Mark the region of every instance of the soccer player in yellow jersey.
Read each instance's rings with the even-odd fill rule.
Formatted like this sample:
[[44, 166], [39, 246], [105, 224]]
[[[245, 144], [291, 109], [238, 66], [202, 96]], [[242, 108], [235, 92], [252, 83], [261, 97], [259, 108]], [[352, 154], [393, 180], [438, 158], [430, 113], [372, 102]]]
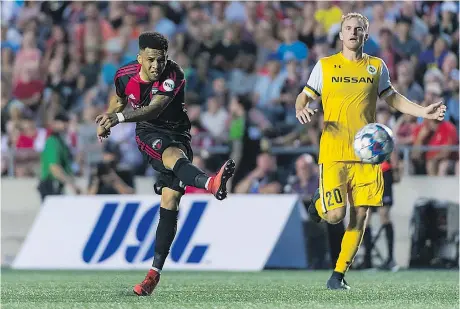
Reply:
[[352, 263], [363, 237], [369, 207], [382, 207], [383, 183], [381, 165], [363, 164], [355, 154], [352, 145], [356, 133], [365, 125], [376, 121], [376, 102], [378, 97], [400, 112], [430, 119], [443, 120], [446, 109], [445, 105], [441, 102], [422, 107], [410, 101], [394, 89], [391, 84], [387, 67], [383, 60], [363, 53], [363, 44], [368, 38], [369, 20], [359, 13], [350, 13], [342, 17], [341, 30], [339, 35], [344, 47], [340, 53], [320, 59], [314, 67], [307, 84], [296, 100], [296, 117], [303, 124], [309, 122], [316, 111], [309, 107], [310, 103], [321, 97], [324, 113], [324, 124], [319, 151], [320, 177], [319, 188], [308, 210], [312, 219], [318, 222], [322, 219], [332, 224], [340, 223], [346, 214], [347, 200], [350, 204], [350, 220], [342, 240], [341, 251], [333, 273], [327, 283], [327, 289], [350, 289], [343, 277]]

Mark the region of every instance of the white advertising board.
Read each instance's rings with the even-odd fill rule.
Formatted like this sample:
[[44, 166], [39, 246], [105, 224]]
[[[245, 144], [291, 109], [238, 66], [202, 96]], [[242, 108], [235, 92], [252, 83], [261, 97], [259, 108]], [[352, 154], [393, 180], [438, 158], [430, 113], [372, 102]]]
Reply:
[[[47, 198], [27, 236], [13, 264], [13, 268], [22, 269], [148, 269], [151, 265], [154, 253], [154, 245], [155, 233], [159, 218], [160, 197], [151, 195], [131, 196], [112, 195], [114, 196], [56, 196]], [[297, 197], [293, 195], [233, 195], [221, 202], [210, 195], [185, 195], [181, 201], [176, 237], [165, 265], [165, 269], [202, 270], [260, 270], [264, 268], [288, 222], [292, 215], [298, 216], [296, 205]], [[303, 245], [301, 237], [294, 237], [300, 241], [292, 241], [289, 245], [295, 247]], [[300, 220], [294, 220], [300, 225]]]

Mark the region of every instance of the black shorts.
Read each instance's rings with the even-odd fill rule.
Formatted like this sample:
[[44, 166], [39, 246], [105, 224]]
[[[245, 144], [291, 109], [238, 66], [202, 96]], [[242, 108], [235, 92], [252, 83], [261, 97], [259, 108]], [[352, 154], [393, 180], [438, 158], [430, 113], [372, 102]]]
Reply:
[[185, 186], [175, 175], [172, 170], [167, 169], [163, 164], [162, 157], [164, 150], [170, 147], [176, 147], [182, 149], [191, 162], [193, 159], [193, 152], [190, 143], [190, 139], [173, 133], [171, 134], [156, 132], [145, 134], [140, 134], [136, 135], [136, 140], [139, 149], [142, 153], [144, 157], [159, 175], [154, 186], [155, 193], [161, 195], [162, 188], [166, 187], [184, 194], [185, 192]]

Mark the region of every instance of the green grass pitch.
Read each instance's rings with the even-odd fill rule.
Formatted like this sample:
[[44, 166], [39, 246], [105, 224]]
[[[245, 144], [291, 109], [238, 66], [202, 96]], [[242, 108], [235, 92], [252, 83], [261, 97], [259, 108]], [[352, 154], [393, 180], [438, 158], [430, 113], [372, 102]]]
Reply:
[[159, 287], [152, 297], [137, 297], [132, 292], [132, 286], [143, 279], [145, 272], [131, 271], [23, 271], [3, 269], [1, 277], [1, 308], [32, 308], [66, 309], [143, 308], [180, 309], [184, 308], [215, 309], [252, 308], [256, 309], [319, 308], [331, 309], [364, 308], [376, 308], [407, 309], [418, 308], [441, 309], [459, 308], [459, 279], [457, 271], [403, 271], [396, 273], [351, 271], [346, 278], [352, 287], [351, 291], [329, 291], [325, 289], [325, 282], [329, 275], [330, 271], [269, 271], [245, 273], [221, 272], [164, 272]]

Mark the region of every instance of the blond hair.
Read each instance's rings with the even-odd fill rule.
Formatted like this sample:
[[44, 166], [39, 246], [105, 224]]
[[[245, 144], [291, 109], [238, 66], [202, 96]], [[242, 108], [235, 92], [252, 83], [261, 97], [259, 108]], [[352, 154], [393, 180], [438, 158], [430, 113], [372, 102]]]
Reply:
[[365, 29], [365, 31], [368, 31], [369, 27], [369, 19], [360, 13], [355, 12], [351, 12], [344, 15], [342, 15], [341, 22], [341, 28], [342, 30], [343, 23], [347, 20], [349, 20], [353, 18], [356, 18], [360, 20], [364, 23]]

